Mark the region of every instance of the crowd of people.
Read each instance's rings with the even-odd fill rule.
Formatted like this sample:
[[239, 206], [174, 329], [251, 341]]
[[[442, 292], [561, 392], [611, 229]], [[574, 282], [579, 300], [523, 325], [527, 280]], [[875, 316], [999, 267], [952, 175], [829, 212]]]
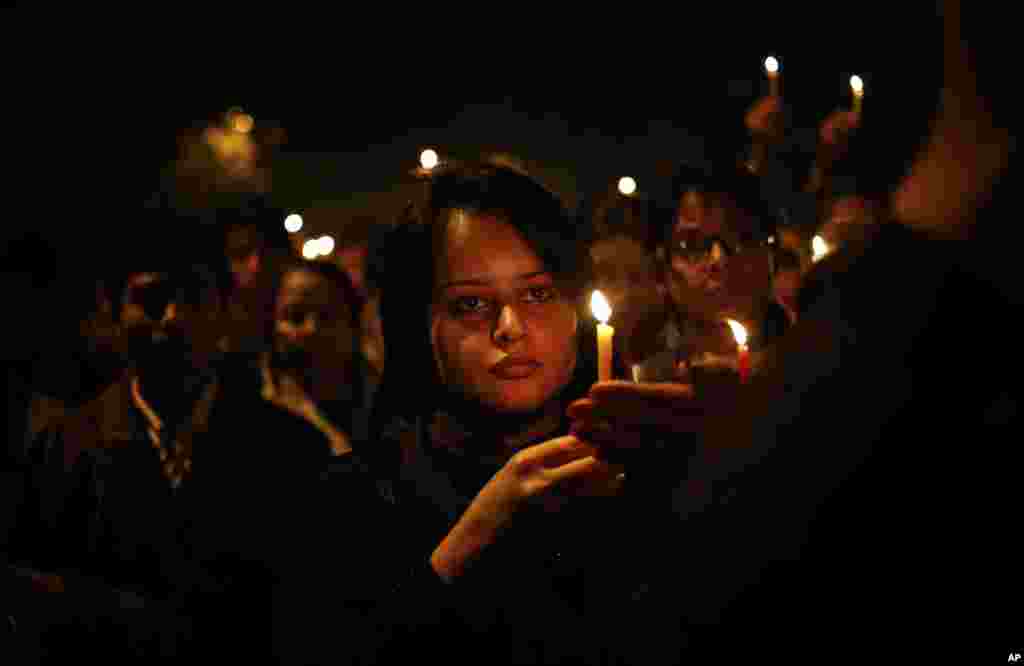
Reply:
[[[7, 422], [1, 495], [3, 650], [18, 663], [62, 663], [83, 658], [223, 658], [275, 663], [384, 663], [435, 658], [450, 663], [622, 664], [849, 655], [934, 649], [946, 630], [962, 631], [986, 592], [1019, 594], [1012, 547], [979, 522], [1013, 527], [1013, 448], [1019, 440], [1019, 405], [1012, 340], [1004, 345], [1005, 368], [976, 357], [992, 346], [992, 319], [1011, 319], [1021, 299], [1010, 258], [1013, 122], [999, 113], [1002, 93], [983, 75], [992, 54], [961, 34], [959, 6], [945, 7], [943, 86], [925, 93], [915, 131], [894, 143], [884, 117], [839, 110], [821, 123], [817, 160], [784, 207], [773, 195], [771, 154], [786, 118], [777, 95], [758, 100], [745, 119], [750, 144], [741, 155], [730, 146], [678, 167], [664, 198], [617, 196], [574, 211], [532, 175], [504, 163], [447, 164], [426, 175], [423, 193], [394, 221], [380, 221], [356, 266], [298, 257], [281, 225], [287, 213], [254, 196], [206, 211], [201, 224], [161, 200], [142, 213], [151, 236], [133, 252], [69, 273], [45, 237], [28, 235], [4, 251], [5, 279], [21, 319], [4, 353]], [[613, 380], [598, 381], [597, 335], [588, 301], [596, 288], [609, 299], [615, 331]], [[1020, 614], [985, 615], [1000, 640], [1019, 639]], [[752, 367], [745, 373], [728, 320], [744, 322]], [[805, 200], [811, 224], [794, 222], [795, 199]], [[981, 502], [969, 481], [983, 477], [992, 496]], [[812, 253], [812, 235], [828, 252]]]

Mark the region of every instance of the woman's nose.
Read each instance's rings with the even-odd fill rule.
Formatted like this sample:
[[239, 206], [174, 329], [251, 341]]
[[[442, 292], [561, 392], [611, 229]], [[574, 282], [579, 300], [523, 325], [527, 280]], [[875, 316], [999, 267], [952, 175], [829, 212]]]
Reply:
[[494, 339], [497, 344], [501, 346], [506, 346], [515, 343], [525, 335], [525, 327], [519, 315], [513, 307], [507, 305], [501, 308], [495, 327], [494, 334]]

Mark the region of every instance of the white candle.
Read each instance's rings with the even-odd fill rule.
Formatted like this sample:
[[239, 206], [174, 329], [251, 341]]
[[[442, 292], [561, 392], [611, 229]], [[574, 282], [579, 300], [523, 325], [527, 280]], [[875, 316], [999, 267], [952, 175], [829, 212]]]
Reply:
[[606, 323], [611, 317], [611, 308], [607, 300], [600, 291], [594, 290], [591, 299], [591, 308], [594, 315], [599, 321], [597, 328], [598, 340], [598, 381], [607, 381], [612, 379], [612, 359], [614, 328]]
[[773, 96], [779, 96], [779, 71], [780, 67], [778, 59], [773, 56], [769, 56], [765, 59], [764, 64], [765, 70], [769, 79], [770, 89], [770, 94]]
[[864, 84], [862, 78], [856, 75], [850, 77], [850, 85], [853, 96], [853, 108], [854, 112], [859, 114], [862, 110], [863, 99], [864, 95]]

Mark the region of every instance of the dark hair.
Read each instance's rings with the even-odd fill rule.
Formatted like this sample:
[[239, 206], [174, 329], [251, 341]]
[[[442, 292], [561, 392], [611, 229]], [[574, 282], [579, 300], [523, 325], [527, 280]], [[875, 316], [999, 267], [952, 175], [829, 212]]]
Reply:
[[292, 272], [305, 271], [322, 277], [340, 291], [344, 304], [348, 309], [350, 325], [358, 332], [360, 328], [360, 314], [362, 306], [362, 300], [347, 273], [335, 264], [323, 261], [310, 261], [302, 259], [293, 259], [284, 264], [274, 280], [275, 305], [282, 281], [285, 275]]
[[184, 289], [186, 298], [193, 303], [199, 303], [204, 293], [213, 288], [224, 304], [230, 289], [231, 277], [227, 264], [220, 258], [220, 244], [213, 231], [171, 209], [146, 209], [140, 219], [149, 229], [144, 242], [112, 261], [105, 277], [115, 316], [119, 318], [123, 303], [124, 291], [130, 276], [142, 273], [162, 274], [167, 280]]
[[663, 208], [656, 199], [637, 196], [626, 197], [616, 194], [615, 198], [598, 207], [592, 214], [593, 227], [589, 240], [595, 241], [616, 236], [625, 236], [640, 243], [652, 252], [660, 240], [658, 227], [656, 220], [663, 216]]
[[64, 344], [69, 331], [78, 334], [77, 322], [86, 318], [98, 309], [98, 288], [102, 286], [102, 276], [97, 267], [101, 265], [99, 248], [91, 244], [83, 245], [80, 239], [65, 243], [63, 247], [41, 233], [33, 231], [14, 237], [0, 249], [0, 278], [6, 282], [9, 276], [19, 276], [19, 282], [27, 286], [27, 291], [14, 294], [15, 298], [32, 307], [33, 327], [37, 329], [36, 338], [42, 343], [44, 339], [51, 345]]
[[687, 192], [718, 193], [727, 195], [753, 222], [752, 241], [762, 241], [775, 232], [778, 222], [778, 216], [764, 196], [761, 179], [750, 172], [730, 154], [716, 155], [701, 163], [683, 163], [678, 166], [671, 180], [669, 194], [670, 200], [662, 205], [667, 216], [663, 214], [658, 241], [662, 242], [673, 226], [681, 197]]
[[802, 266], [800, 257], [797, 253], [790, 249], [781, 247], [776, 247], [772, 256], [772, 274], [775, 275], [784, 270], [801, 270]]
[[282, 227], [288, 211], [275, 205], [262, 195], [253, 195], [239, 197], [209, 210], [204, 213], [225, 235], [230, 228], [246, 227], [258, 230], [269, 248], [291, 253], [291, 246], [287, 231]]
[[[433, 299], [435, 276], [435, 252], [447, 226], [446, 210], [455, 209], [492, 214], [515, 227], [552, 273], [570, 292], [582, 289], [589, 276], [586, 245], [577, 238], [581, 230], [557, 196], [526, 175], [506, 167], [485, 164], [456, 167], [433, 175], [427, 185], [426, 200], [409, 204], [399, 221], [370, 254], [368, 276], [382, 288], [380, 309], [384, 336], [386, 365], [378, 399], [374, 407], [378, 427], [383, 419], [410, 419], [431, 413], [444, 393], [437, 377], [428, 324], [428, 312]], [[577, 375], [597, 374], [587, 370], [582, 356], [577, 365]]]

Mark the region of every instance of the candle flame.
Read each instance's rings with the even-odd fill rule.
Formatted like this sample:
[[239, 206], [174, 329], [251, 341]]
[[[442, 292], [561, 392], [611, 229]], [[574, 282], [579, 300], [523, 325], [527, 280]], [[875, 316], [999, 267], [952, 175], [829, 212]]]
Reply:
[[777, 74], [779, 70], [780, 66], [779, 61], [773, 56], [768, 56], [764, 61], [764, 65], [765, 69], [769, 76]]
[[603, 324], [607, 324], [612, 312], [610, 305], [605, 297], [599, 290], [595, 290], [592, 295], [590, 303], [592, 312], [597, 319]]
[[637, 186], [635, 179], [627, 176], [620, 178], [618, 185], [618, 190], [624, 195], [628, 196], [633, 194], [636, 192]]
[[743, 347], [747, 344], [748, 336], [747, 330], [742, 324], [735, 320], [731, 319], [726, 319], [726, 323], [728, 324], [739, 347]]
[[237, 113], [233, 115], [231, 125], [233, 130], [238, 133], [247, 134], [252, 131], [254, 124], [254, 120], [252, 116], [246, 113]]
[[864, 85], [863, 81], [861, 77], [857, 75], [853, 75], [850, 79], [850, 86], [852, 90], [854, 95], [859, 97], [864, 95]]
[[432, 149], [427, 149], [422, 151], [420, 157], [420, 163], [423, 169], [428, 170], [434, 169], [439, 164], [439, 156], [437, 152]]
[[815, 235], [812, 240], [812, 250], [813, 254], [812, 259], [815, 263], [820, 260], [831, 251], [828, 244], [821, 235]]

